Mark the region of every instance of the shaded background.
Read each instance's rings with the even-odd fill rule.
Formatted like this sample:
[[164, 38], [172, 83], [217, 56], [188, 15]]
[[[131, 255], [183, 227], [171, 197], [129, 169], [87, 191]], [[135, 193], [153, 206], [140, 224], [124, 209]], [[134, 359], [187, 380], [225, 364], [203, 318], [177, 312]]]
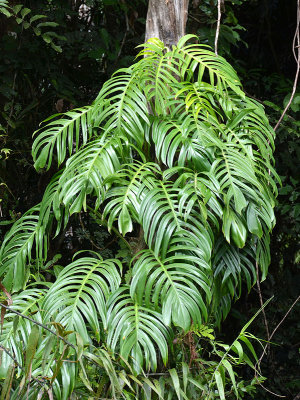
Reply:
[[[61, 112], [92, 102], [104, 82], [118, 68], [130, 65], [137, 53], [136, 46], [143, 43], [147, 8], [147, 0], [76, 0], [48, 1], [28, 0], [21, 3], [30, 10], [26, 15], [17, 14], [21, 21], [0, 15], [0, 241], [14, 220], [32, 206], [40, 201], [44, 190], [55, 170], [39, 174], [34, 170], [31, 156], [32, 134], [42, 120], [53, 113]], [[223, 6], [219, 45], [219, 51], [238, 71], [247, 94], [264, 103], [271, 123], [275, 125], [291, 93], [297, 65], [292, 52], [292, 41], [296, 26], [296, 0], [227, 0]], [[283, 181], [276, 210], [277, 224], [273, 232], [271, 248], [272, 260], [268, 277], [261, 287], [264, 302], [274, 294], [274, 298], [266, 310], [269, 332], [273, 330], [283, 317], [299, 293], [300, 281], [299, 267], [300, 205], [299, 129], [300, 93], [298, 89], [291, 107], [277, 132], [276, 145], [276, 168]], [[262, 364], [262, 373], [269, 378], [265, 385], [272, 391], [292, 399], [300, 398], [299, 355], [299, 305], [297, 303], [273, 338], [274, 344]], [[107, 233], [83, 215], [71, 217], [69, 226], [51, 245], [49, 257], [61, 252], [67, 262], [79, 248], [100, 248], [105, 258], [117, 250]], [[213, 45], [214, 41], [217, 15], [216, 0], [191, 0], [187, 28], [187, 32], [197, 34], [201, 42]], [[255, 287], [250, 295], [244, 295], [233, 307], [220, 332], [220, 337], [230, 341], [260, 306], [259, 295]], [[252, 326], [252, 333], [263, 339], [268, 338], [262, 314]], [[276, 397], [262, 389], [259, 393], [259, 399], [271, 399]], [[44, 14], [45, 18], [31, 19]], [[20, 2], [10, 1], [11, 6]]]

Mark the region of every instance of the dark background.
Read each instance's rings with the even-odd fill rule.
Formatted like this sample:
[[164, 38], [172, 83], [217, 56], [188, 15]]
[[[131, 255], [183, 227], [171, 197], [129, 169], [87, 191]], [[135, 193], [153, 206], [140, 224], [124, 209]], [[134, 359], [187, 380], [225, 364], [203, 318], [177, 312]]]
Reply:
[[[79, 16], [83, 1], [27, 1], [21, 3], [32, 11], [23, 19], [29, 21], [32, 15], [46, 14], [46, 21], [55, 21], [58, 25], [38, 28], [39, 21], [33, 21], [26, 29], [14, 19], [0, 15], [0, 220], [0, 241], [12, 222], [32, 206], [40, 201], [44, 190], [55, 169], [39, 174], [34, 171], [31, 155], [32, 134], [42, 120], [51, 114], [87, 104], [93, 100], [108, 77], [118, 68], [130, 65], [137, 53], [136, 46], [144, 41], [147, 1], [139, 0], [118, 1], [110, 0], [99, 1], [95, 0], [86, 1], [88, 11]], [[296, 25], [296, 0], [227, 0], [223, 7], [219, 46], [219, 52], [228, 59], [239, 73], [246, 93], [264, 103], [271, 123], [275, 125], [291, 93], [297, 65], [292, 52], [292, 43]], [[276, 143], [276, 168], [283, 181], [276, 211], [277, 223], [272, 236], [271, 250], [272, 258], [269, 275], [261, 286], [263, 301], [275, 296], [265, 310], [270, 334], [281, 320], [299, 294], [300, 281], [299, 266], [300, 206], [299, 135], [300, 89], [277, 132]], [[300, 390], [299, 363], [299, 303], [289, 314], [272, 339], [274, 343], [262, 363], [262, 373], [269, 378], [264, 386], [276, 393], [295, 400]], [[70, 222], [71, 235], [64, 233], [52, 243], [51, 254], [61, 252], [67, 260], [82, 246], [91, 246], [91, 240], [101, 248], [109, 239], [107, 234], [87, 220], [79, 221], [75, 215]], [[197, 34], [202, 42], [213, 45], [215, 34], [217, 11], [215, 0], [191, 0], [187, 28], [187, 32]], [[245, 294], [234, 306], [229, 316], [222, 326], [220, 336], [227, 340], [232, 339], [238, 331], [260, 307], [258, 290], [254, 288], [250, 295]], [[252, 327], [252, 333], [263, 339], [268, 339], [262, 313]], [[277, 397], [261, 389], [258, 399], [271, 399]], [[115, 250], [113, 242], [103, 253], [105, 257]], [[11, 5], [20, 3], [11, 1]]]

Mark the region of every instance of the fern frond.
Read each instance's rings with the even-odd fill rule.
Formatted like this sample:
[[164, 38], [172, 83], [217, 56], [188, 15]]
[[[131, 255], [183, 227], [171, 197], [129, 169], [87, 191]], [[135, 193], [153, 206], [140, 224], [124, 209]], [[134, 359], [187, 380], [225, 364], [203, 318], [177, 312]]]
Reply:
[[149, 123], [146, 97], [140, 87], [138, 75], [131, 66], [130, 68], [122, 69], [105, 83], [93, 105], [94, 109], [95, 125], [108, 132], [113, 131], [124, 134], [141, 148], [144, 141], [144, 125]]
[[81, 145], [85, 144], [92, 135], [92, 107], [84, 107], [69, 111], [63, 114], [56, 114], [45, 120], [44, 123], [49, 122], [34, 133], [35, 139], [32, 146], [32, 155], [35, 162], [34, 166], [38, 170], [46, 166], [48, 171], [52, 163], [54, 151], [56, 149], [57, 160], [58, 166], [62, 164], [66, 158], [67, 152], [70, 156], [74, 152], [78, 150]]
[[[40, 205], [39, 205], [32, 208], [26, 213], [13, 225], [11, 229], [5, 237], [0, 250], [0, 276], [4, 276], [3, 283], [9, 292], [10, 291], [17, 292], [23, 288], [28, 278], [28, 271], [25, 266], [32, 260], [31, 252], [35, 243], [36, 250], [35, 252], [37, 261], [44, 260], [47, 247], [47, 238], [44, 234], [44, 228], [39, 225], [39, 214]], [[36, 241], [37, 236], [42, 240]]]
[[48, 241], [48, 236], [51, 230], [51, 223], [54, 216], [57, 221], [56, 235], [60, 231], [61, 227], [66, 225], [68, 221], [68, 209], [63, 210], [59, 202], [58, 195], [58, 181], [60, 173], [55, 175], [46, 189], [41, 203], [31, 209], [20, 218], [12, 227], [5, 237], [0, 249], [0, 276], [4, 276], [3, 282], [7, 289], [16, 292], [20, 290], [24, 287], [29, 276], [29, 271], [27, 266], [31, 261], [33, 257], [32, 252], [34, 249], [35, 260], [38, 266], [41, 266], [47, 257]]
[[120, 284], [120, 275], [121, 265], [118, 260], [103, 260], [99, 255], [97, 258], [87, 257], [82, 257], [74, 261], [62, 270], [54, 283], [48, 291], [43, 302], [43, 320], [46, 322], [54, 320], [64, 326], [69, 330], [74, 331], [79, 333], [85, 343], [89, 343], [91, 339], [88, 333], [89, 327], [98, 342], [100, 339], [100, 330], [99, 317], [102, 322], [103, 326], [106, 327], [106, 300], [111, 292], [115, 292]]
[[177, 166], [197, 166], [198, 171], [203, 170], [207, 171], [211, 168], [212, 157], [208, 149], [204, 147], [204, 146], [199, 139], [197, 129], [192, 118], [188, 117], [184, 118], [179, 118], [175, 119], [167, 118], [163, 120], [155, 119], [152, 125], [151, 134], [151, 138], [154, 142], [156, 155], [157, 159], [169, 167]]
[[228, 245], [223, 239], [219, 239], [216, 244], [214, 256], [212, 262], [215, 280], [214, 287], [215, 298], [221, 298], [229, 293], [232, 298], [239, 298], [241, 294], [242, 282], [245, 281], [247, 285], [248, 293], [256, 281], [255, 258], [255, 245], [248, 245], [242, 249], [238, 249], [232, 245]]
[[145, 48], [137, 55], [143, 58], [135, 65], [135, 69], [140, 73], [140, 81], [152, 111], [154, 115], [167, 115], [173, 107], [171, 101], [172, 98], [174, 98], [175, 90], [178, 84], [176, 77], [178, 74], [178, 70], [176, 67], [176, 59], [172, 64], [170, 61], [169, 53], [166, 54], [164, 45], [158, 38], [153, 38], [148, 40], [146, 44], [139, 46]]
[[[10, 353], [14, 355], [19, 364], [22, 366], [24, 365], [24, 353], [28, 342], [28, 338], [33, 324], [28, 320], [18, 316], [14, 313], [10, 311], [6, 311], [1, 329], [0, 336], [0, 342], [5, 348], [9, 349]], [[36, 287], [35, 288], [27, 289], [18, 294], [13, 294], [12, 299], [13, 304], [9, 307], [23, 315], [33, 317], [36, 321], [41, 322], [40, 305], [45, 294], [46, 290]], [[7, 354], [3, 352], [0, 369], [0, 376], [3, 378], [2, 371], [6, 371], [11, 362], [11, 360]], [[18, 373], [21, 373], [20, 368]]]
[[[164, 323], [170, 327], [171, 320], [175, 326], [179, 326], [187, 332], [190, 327], [192, 322], [201, 324], [202, 320], [207, 320], [207, 313], [206, 304], [208, 304], [211, 296], [210, 289], [210, 266], [200, 257], [193, 254], [196, 250], [195, 243], [177, 238], [170, 245], [166, 257], [162, 258], [156, 255], [152, 250], [148, 249], [141, 252], [133, 268], [132, 274], [133, 278], [130, 287], [130, 292], [133, 299], [136, 295], [140, 305], [144, 303], [148, 308], [154, 305], [157, 309], [161, 309]], [[206, 294], [204, 302], [201, 291]]]
[[155, 175], [160, 173], [158, 164], [152, 163], [140, 163], [136, 161], [134, 163], [126, 165], [114, 174], [107, 177], [104, 183], [112, 187], [106, 193], [106, 200], [109, 200], [104, 209], [103, 213], [103, 217], [107, 219], [107, 225], [109, 230], [111, 229], [114, 221], [118, 218], [118, 228], [120, 233], [124, 236], [127, 232], [131, 232], [133, 228], [133, 223], [132, 218], [135, 222], [139, 222], [140, 205], [147, 192], [155, 187]]
[[105, 178], [119, 170], [121, 166], [120, 158], [126, 159], [127, 142], [125, 138], [121, 136], [104, 135], [103, 137], [94, 140], [71, 157], [68, 161], [65, 169], [59, 181], [60, 189], [60, 199], [69, 209], [71, 214], [77, 212], [86, 207], [86, 199], [88, 195], [92, 195], [96, 196], [96, 209], [104, 201], [106, 189], [103, 183]]
[[170, 55], [171, 59], [175, 58], [179, 65], [179, 69], [182, 80], [189, 81], [195, 73], [198, 83], [202, 82], [204, 73], [207, 72], [209, 76], [209, 83], [217, 88], [221, 92], [225, 90], [225, 92], [228, 86], [230, 88], [241, 97], [244, 99], [245, 95], [241, 88], [241, 83], [236, 73], [230, 64], [223, 58], [212, 52], [209, 46], [194, 44], [190, 44], [186, 45], [186, 42], [191, 39], [197, 39], [196, 35], [187, 35], [181, 38], [176, 47]]
[[148, 192], [142, 202], [140, 212], [140, 220], [143, 227], [145, 240], [149, 248], [153, 250], [156, 256], [159, 254], [164, 258], [170, 242], [174, 234], [179, 232], [187, 238], [189, 237], [198, 242], [198, 246], [203, 252], [205, 259], [209, 259], [211, 252], [212, 242], [207, 230], [198, 218], [195, 218], [191, 215], [185, 215], [184, 207], [179, 205], [180, 199], [183, 189], [174, 186], [172, 182], [157, 181], [155, 188]]
[[198, 173], [188, 168], [183, 169], [178, 167], [165, 171], [164, 176], [165, 179], [169, 178], [171, 173], [176, 173], [178, 170], [178, 177], [175, 183], [175, 187], [179, 186], [181, 188], [179, 205], [180, 211], [184, 213], [184, 217], [186, 220], [191, 212], [197, 213], [197, 217], [203, 222], [208, 230], [210, 225], [219, 228], [219, 220], [223, 213], [223, 203], [219, 193], [220, 189], [219, 183], [211, 172], [202, 172]]
[[132, 299], [129, 294], [129, 288], [124, 286], [118, 289], [110, 298], [108, 304], [108, 332], [107, 343], [114, 352], [119, 348], [120, 355], [127, 361], [128, 359], [132, 360], [135, 370], [139, 373], [144, 363], [147, 370], [150, 368], [155, 371], [157, 366], [157, 359], [156, 348], [158, 348], [165, 366], [168, 358], [168, 343], [171, 339], [170, 332], [163, 323], [161, 315], [155, 311], [139, 304], [136, 300]]
[[55, 235], [56, 235], [60, 232], [61, 228], [65, 228], [69, 219], [68, 207], [64, 207], [61, 203], [59, 197], [59, 188], [60, 190], [59, 181], [62, 173], [61, 171], [54, 175], [51, 181], [46, 188], [44, 193], [43, 198], [40, 204], [39, 215], [39, 219], [38, 223], [46, 231], [49, 225], [49, 222], [55, 217], [57, 224]]

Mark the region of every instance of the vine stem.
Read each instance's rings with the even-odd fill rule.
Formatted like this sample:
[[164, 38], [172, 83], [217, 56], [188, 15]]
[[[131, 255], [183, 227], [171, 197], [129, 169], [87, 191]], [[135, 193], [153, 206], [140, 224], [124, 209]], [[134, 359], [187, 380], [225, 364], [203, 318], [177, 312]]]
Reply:
[[[87, 209], [91, 212], [91, 214], [99, 218], [103, 225], [107, 227], [107, 222], [103, 217], [103, 215], [99, 212], [93, 209], [92, 207], [88, 206], [87, 205]], [[118, 238], [122, 240], [129, 250], [133, 250], [132, 249], [130, 245], [127, 241], [119, 232], [116, 228], [112, 227], [111, 230], [115, 233]]]
[[[300, 299], [300, 295], [299, 295], [290, 307], [281, 320], [276, 326], [272, 332], [269, 338], [269, 341], [272, 340], [272, 339], [274, 335], [286, 318], [293, 308], [297, 303]], [[267, 345], [268, 347], [269, 343], [267, 343], [263, 350], [262, 355], [261, 355], [259, 360], [258, 361], [258, 366], [259, 366], [263, 358], [266, 353]]]
[[[300, 0], [297, 0], [297, 19], [295, 35], [294, 36], [292, 48], [293, 48], [293, 54], [296, 60], [297, 64], [297, 68], [295, 77], [291, 96], [283, 112], [274, 128], [274, 131], [276, 131], [281, 123], [292, 102], [296, 92], [300, 69], [300, 36], [299, 32], [300, 18]], [[297, 48], [297, 58], [296, 55], [295, 48]], [[297, 41], [297, 45], [295, 45], [296, 43]]]
[[[2, 307], [16, 315], [21, 316], [20, 317], [28, 320], [34, 324], [44, 329], [61, 340], [68, 346], [72, 348], [77, 352], [77, 347], [56, 332], [52, 330], [43, 324], [21, 313], [2, 303], [0, 303], [0, 307]], [[93, 360], [84, 354], [81, 356], [93, 364], [99, 367], [99, 365]], [[1, 346], [0, 347], [10, 356], [6, 349]], [[11, 358], [15, 361], [15, 360], [12, 356]]]
[[[260, 306], [263, 307], [263, 301], [261, 289], [259, 278], [259, 269], [257, 261], [256, 264], [256, 271], [257, 281], [256, 281], [258, 293], [259, 294]], [[264, 319], [264, 323], [267, 335], [267, 339], [269, 343], [270, 340], [270, 335], [268, 323], [266, 316], [266, 314], [264, 308], [262, 308], [263, 317]]]
[[[16, 359], [5, 347], [0, 344], [0, 350], [5, 352], [13, 361], [15, 365], [23, 371], [26, 369], [21, 365], [20, 365]], [[45, 380], [41, 380], [31, 375], [31, 379], [32, 379], [42, 386], [42, 387], [48, 382]]]
[[76, 350], [76, 346], [75, 346], [63, 337], [59, 335], [54, 331], [49, 328], [43, 324], [21, 313], [2, 303], [0, 303], [0, 307], [2, 307], [11, 312], [23, 318], [28, 320], [33, 323], [39, 326], [60, 339], [66, 344]]
[[[293, 308], [297, 303], [300, 299], [300, 294], [290, 307], [281, 320], [276, 326], [269, 337], [269, 340], [270, 342], [276, 332], [284, 321]], [[260, 368], [260, 365], [263, 358], [266, 353], [267, 348], [269, 344], [269, 341], [264, 347], [261, 355], [255, 366], [255, 376], [257, 377], [258, 372], [258, 368]], [[263, 384], [259, 382], [259, 384], [264, 390], [273, 395], [277, 397], [284, 398], [287, 396], [280, 395], [271, 391], [271, 390], [262, 385]]]
[[218, 43], [220, 30], [221, 20], [221, 1], [223, 0], [218, 0], [218, 6], [217, 4], [218, 14], [217, 25], [215, 39], [215, 53], [218, 57]]

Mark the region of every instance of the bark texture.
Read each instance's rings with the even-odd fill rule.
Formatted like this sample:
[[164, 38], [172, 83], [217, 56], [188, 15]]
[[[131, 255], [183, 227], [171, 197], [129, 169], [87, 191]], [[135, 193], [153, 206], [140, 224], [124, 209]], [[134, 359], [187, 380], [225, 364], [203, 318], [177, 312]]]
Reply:
[[146, 41], [150, 38], [155, 37], [160, 39], [170, 50], [174, 44], [175, 46], [180, 38], [185, 35], [186, 24], [188, 12], [188, 6], [189, 0], [149, 0], [149, 4], [148, 9], [146, 25]]

